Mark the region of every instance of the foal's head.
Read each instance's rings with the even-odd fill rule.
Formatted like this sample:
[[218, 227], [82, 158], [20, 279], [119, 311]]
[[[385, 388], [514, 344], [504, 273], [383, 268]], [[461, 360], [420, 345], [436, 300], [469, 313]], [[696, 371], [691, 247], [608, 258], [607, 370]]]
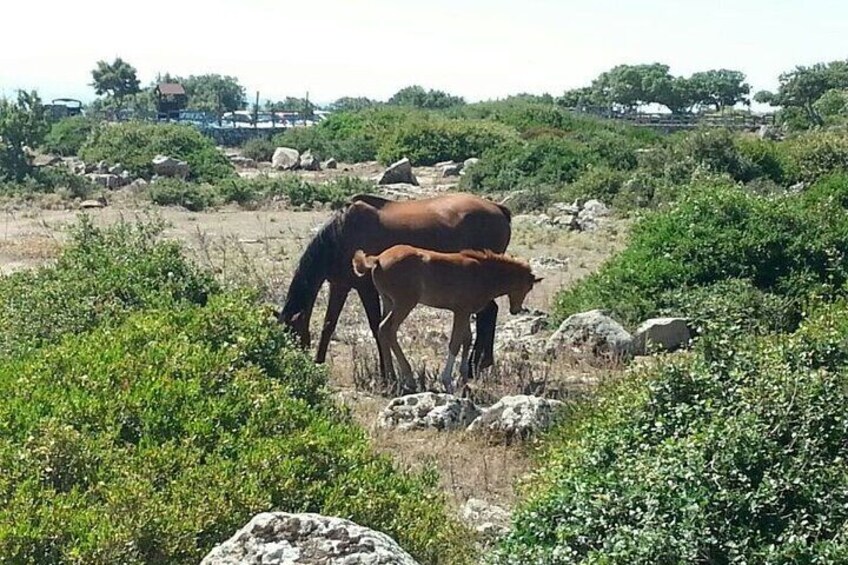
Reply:
[[543, 280], [541, 277], [537, 277], [528, 269], [525, 271], [518, 271], [514, 284], [508, 293], [510, 308], [510, 313], [514, 315], [520, 313], [527, 295], [532, 289], [535, 284]]

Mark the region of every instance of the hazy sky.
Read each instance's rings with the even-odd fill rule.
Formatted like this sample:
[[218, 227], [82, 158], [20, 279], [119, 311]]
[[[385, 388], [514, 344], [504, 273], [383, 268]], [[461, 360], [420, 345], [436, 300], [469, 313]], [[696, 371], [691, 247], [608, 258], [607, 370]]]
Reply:
[[797, 65], [848, 57], [848, 3], [844, 0], [747, 0], [700, 2], [688, 0], [644, 0], [637, 2], [551, 0], [207, 0], [195, 3], [177, 0], [36, 0], [3, 1], [0, 28], [0, 93], [11, 94], [16, 88], [38, 89], [46, 100], [60, 95], [92, 99], [90, 72], [97, 60], [121, 56], [136, 67], [143, 85], [153, 80], [158, 71], [182, 75], [212, 72], [237, 76], [253, 98], [258, 89], [263, 100], [308, 93], [320, 104], [348, 94], [385, 99], [401, 87], [416, 83], [461, 95], [472, 101], [522, 92], [554, 92], [588, 84], [597, 74], [619, 63], [665, 62], [677, 74], [722, 67], [743, 70], [756, 90], [775, 87], [778, 73]]

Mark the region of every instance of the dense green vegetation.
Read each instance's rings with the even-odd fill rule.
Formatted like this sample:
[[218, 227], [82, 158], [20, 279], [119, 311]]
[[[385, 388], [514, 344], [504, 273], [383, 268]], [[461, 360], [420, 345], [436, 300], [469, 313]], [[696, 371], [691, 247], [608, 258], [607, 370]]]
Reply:
[[724, 338], [719, 331], [694, 355], [664, 362], [611, 383], [594, 399], [579, 407], [567, 422], [549, 436], [538, 477], [526, 488], [529, 498], [514, 520], [514, 529], [501, 546], [496, 563], [842, 563], [848, 558], [846, 531], [848, 500], [846, 393], [848, 389], [848, 304], [843, 301], [816, 309], [795, 334], [753, 338]]
[[233, 168], [225, 156], [219, 152], [213, 143], [193, 127], [184, 125], [128, 122], [113, 124], [104, 124], [93, 132], [81, 149], [80, 155], [86, 162], [97, 162], [104, 160], [111, 164], [120, 163], [134, 175], [149, 178], [153, 175], [152, 160], [158, 154], [186, 161], [190, 168], [190, 178], [201, 181], [215, 181], [233, 176]]
[[463, 563], [469, 556], [465, 530], [446, 515], [443, 498], [436, 494], [433, 473], [413, 477], [395, 471], [388, 458], [373, 455], [364, 436], [325, 396], [326, 373], [313, 364], [249, 292], [222, 290], [209, 276], [184, 260], [175, 244], [157, 241], [157, 227], [123, 225], [101, 231], [83, 220], [56, 266], [0, 278], [0, 328], [0, 470], [0, 560], [16, 563], [194, 563], [258, 512], [274, 509], [319, 512], [347, 517], [390, 534], [423, 563]]
[[[645, 216], [634, 228], [629, 246], [594, 274], [558, 296], [556, 304], [557, 318], [593, 308], [606, 308], [631, 325], [662, 312], [703, 318], [702, 312], [688, 309], [680, 300], [690, 290], [734, 279], [747, 280], [755, 289], [779, 297], [785, 304], [784, 316], [776, 318], [767, 310], [771, 323], [788, 328], [798, 319], [810, 295], [829, 295], [841, 288], [848, 278], [844, 257], [848, 250], [848, 176], [837, 175], [821, 180], [806, 192], [796, 195], [760, 196], [724, 180], [699, 182], [681, 189], [683, 196], [673, 209]], [[727, 301], [746, 300], [746, 294], [726, 295]]]
[[79, 154], [82, 147], [90, 134], [96, 127], [96, 121], [83, 116], [75, 116], [62, 119], [52, 124], [51, 128], [44, 141], [44, 149], [53, 154], [64, 156], [74, 156]]

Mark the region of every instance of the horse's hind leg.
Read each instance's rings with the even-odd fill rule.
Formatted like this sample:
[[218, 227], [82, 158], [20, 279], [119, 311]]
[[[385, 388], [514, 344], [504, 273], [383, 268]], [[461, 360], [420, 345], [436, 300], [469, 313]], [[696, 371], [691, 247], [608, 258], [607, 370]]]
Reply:
[[[493, 300], [482, 310], [475, 315], [477, 335], [474, 345], [472, 356], [472, 368], [475, 370], [481, 370], [494, 365], [494, 346], [495, 330], [497, 319], [498, 307], [494, 300]], [[468, 377], [474, 377], [470, 373]]]

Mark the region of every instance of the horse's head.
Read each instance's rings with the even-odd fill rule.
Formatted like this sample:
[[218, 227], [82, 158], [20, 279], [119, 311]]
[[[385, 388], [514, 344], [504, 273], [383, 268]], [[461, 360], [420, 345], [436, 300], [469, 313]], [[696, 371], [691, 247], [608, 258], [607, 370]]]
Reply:
[[510, 313], [514, 315], [518, 314], [522, 311], [524, 301], [527, 295], [532, 289], [534, 285], [543, 280], [541, 277], [537, 277], [531, 273], [527, 273], [526, 277], [523, 277], [519, 284], [516, 284], [515, 286], [508, 294], [510, 306]]
[[307, 349], [310, 347], [311, 341], [309, 330], [309, 317], [308, 313], [302, 311], [289, 313], [284, 309], [278, 315], [278, 320], [291, 332], [302, 348]]

